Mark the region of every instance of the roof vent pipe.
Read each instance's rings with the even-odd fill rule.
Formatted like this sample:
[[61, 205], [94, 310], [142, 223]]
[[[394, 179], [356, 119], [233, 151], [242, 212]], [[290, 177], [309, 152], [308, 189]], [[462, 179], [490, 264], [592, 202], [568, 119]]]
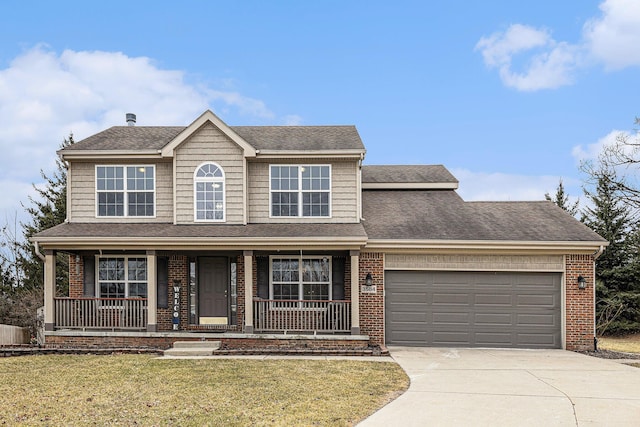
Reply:
[[135, 126], [136, 122], [136, 115], [132, 113], [126, 113], [126, 121], [129, 127], [130, 126]]

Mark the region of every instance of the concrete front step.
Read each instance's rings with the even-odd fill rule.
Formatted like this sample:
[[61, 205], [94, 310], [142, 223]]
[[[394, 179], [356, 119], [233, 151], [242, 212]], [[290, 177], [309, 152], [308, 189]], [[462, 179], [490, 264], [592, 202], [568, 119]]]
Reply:
[[180, 348], [181, 349], [186, 348], [190, 349], [199, 348], [209, 348], [213, 347], [216, 349], [220, 349], [221, 341], [177, 341], [173, 343], [173, 348], [176, 349]]
[[220, 348], [221, 342], [219, 341], [178, 341], [173, 343], [173, 348], [164, 351], [164, 356], [211, 356], [214, 352]]

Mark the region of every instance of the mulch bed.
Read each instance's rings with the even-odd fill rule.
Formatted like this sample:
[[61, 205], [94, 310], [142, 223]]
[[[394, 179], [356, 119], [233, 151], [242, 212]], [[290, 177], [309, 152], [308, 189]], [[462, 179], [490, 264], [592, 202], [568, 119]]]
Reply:
[[597, 357], [607, 359], [623, 359], [636, 360], [640, 360], [640, 353], [630, 353], [618, 352], [607, 350], [599, 350], [597, 351], [587, 351], [579, 352], [590, 356]]

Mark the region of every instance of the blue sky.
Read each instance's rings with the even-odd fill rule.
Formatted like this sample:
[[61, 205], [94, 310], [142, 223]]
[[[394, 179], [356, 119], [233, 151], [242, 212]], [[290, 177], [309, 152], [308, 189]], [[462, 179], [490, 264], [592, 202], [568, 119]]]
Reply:
[[620, 132], [633, 133], [633, 118], [640, 113], [637, 101], [640, 89], [640, 2], [633, 0], [570, 1], [458, 1], [254, 1], [234, 2], [212, 1], [114, 1], [102, 2], [5, 0], [0, 6], [0, 144], [5, 154], [0, 160], [1, 212], [11, 217], [31, 193], [30, 184], [40, 182], [39, 170], [52, 171], [58, 144], [72, 131], [78, 140], [112, 125], [124, 125], [125, 112], [136, 112], [139, 125], [186, 125], [208, 107], [230, 125], [355, 124], [368, 150], [366, 164], [445, 164], [460, 180], [460, 193], [466, 200], [536, 200], [553, 191], [562, 177], [571, 195], [581, 196], [580, 159], [592, 158]]

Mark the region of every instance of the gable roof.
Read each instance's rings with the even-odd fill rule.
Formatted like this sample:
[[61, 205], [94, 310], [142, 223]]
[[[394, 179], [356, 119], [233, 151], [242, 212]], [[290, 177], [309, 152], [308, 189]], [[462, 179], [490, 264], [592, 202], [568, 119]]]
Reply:
[[363, 213], [365, 229], [370, 240], [385, 239], [395, 240], [440, 241], [551, 242], [584, 242], [606, 245], [607, 241], [551, 202], [545, 201], [521, 202], [465, 202], [453, 191], [408, 190], [404, 191], [390, 191], [368, 190], [363, 192]]
[[242, 149], [245, 157], [255, 157], [256, 153], [256, 149], [242, 138], [211, 111], [207, 110], [160, 150], [163, 157], [172, 157], [175, 149], [185, 141], [200, 128], [207, 123], [211, 123]]
[[171, 152], [194, 132], [207, 122], [211, 122], [245, 150], [246, 155], [254, 156], [259, 150], [263, 155], [300, 152], [304, 154], [311, 154], [315, 152], [333, 152], [362, 154], [366, 151], [355, 126], [228, 126], [208, 110], [188, 126], [114, 126], [80, 141], [59, 151], [63, 155], [68, 153], [79, 154], [118, 152], [128, 152], [143, 151], [156, 154], [161, 151], [163, 156], [171, 156]]
[[442, 165], [363, 165], [362, 170], [362, 179], [363, 189], [458, 189], [458, 180]]

